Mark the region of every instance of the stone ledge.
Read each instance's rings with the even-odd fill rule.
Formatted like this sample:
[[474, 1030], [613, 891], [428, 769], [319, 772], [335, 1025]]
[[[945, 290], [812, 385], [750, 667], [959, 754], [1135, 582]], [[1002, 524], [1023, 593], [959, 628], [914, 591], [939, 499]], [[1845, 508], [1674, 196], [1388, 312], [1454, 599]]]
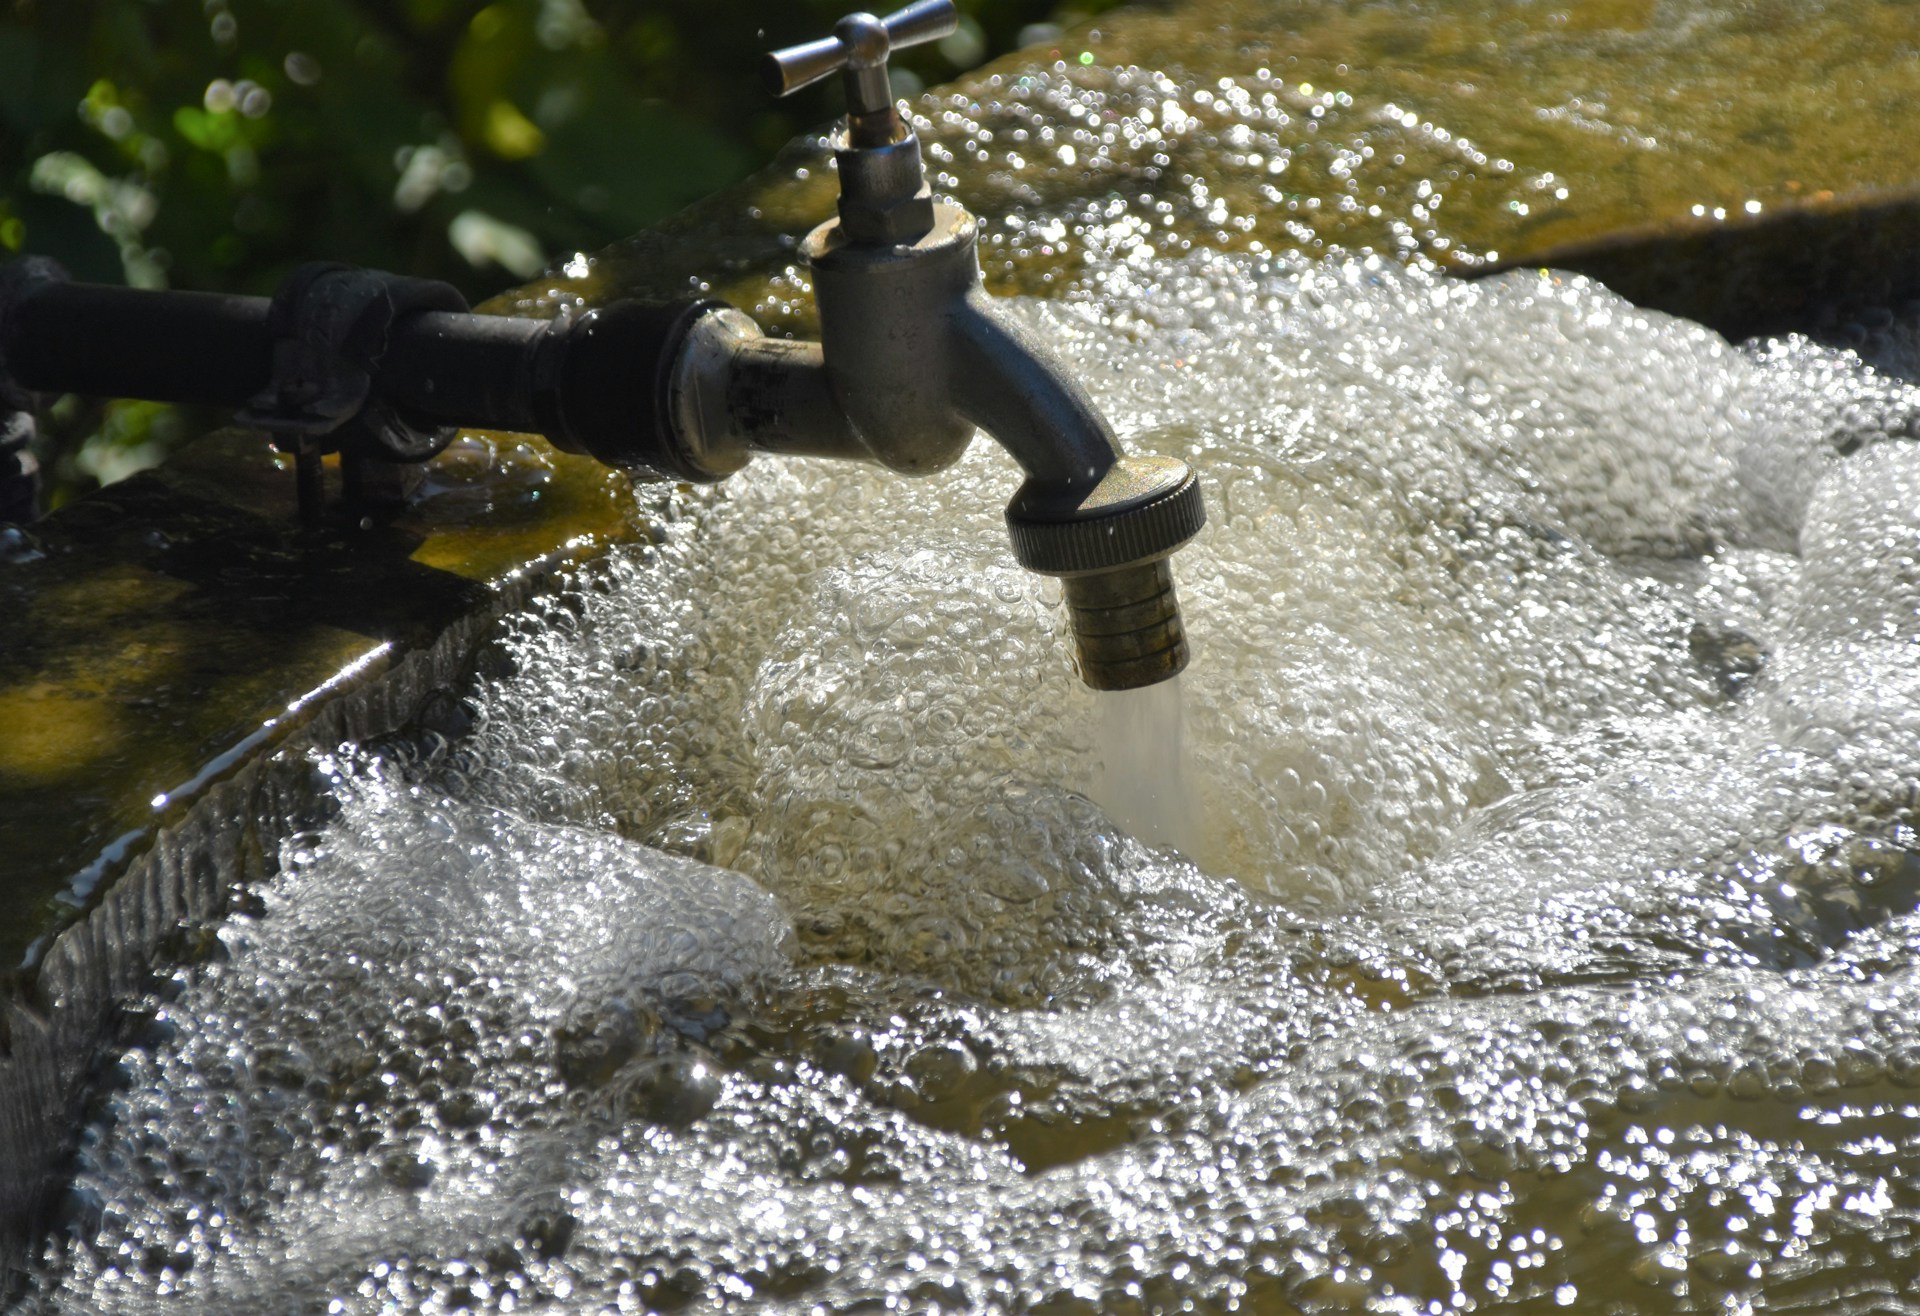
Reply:
[[156, 965], [176, 958], [181, 938], [222, 918], [233, 893], [274, 873], [280, 841], [310, 822], [321, 799], [307, 758], [311, 753], [392, 734], [413, 722], [424, 702], [465, 685], [474, 655], [497, 619], [519, 608], [559, 572], [593, 554], [597, 545], [587, 541], [561, 547], [511, 572], [477, 605], [444, 626], [433, 640], [397, 654], [388, 644], [318, 703], [309, 717], [199, 793], [183, 816], [161, 828], [85, 917], [61, 930], [0, 1007], [0, 1220], [0, 1276], [19, 1275], [45, 1226], [81, 1109], [95, 1058], [114, 1035], [118, 1008], [146, 988]]

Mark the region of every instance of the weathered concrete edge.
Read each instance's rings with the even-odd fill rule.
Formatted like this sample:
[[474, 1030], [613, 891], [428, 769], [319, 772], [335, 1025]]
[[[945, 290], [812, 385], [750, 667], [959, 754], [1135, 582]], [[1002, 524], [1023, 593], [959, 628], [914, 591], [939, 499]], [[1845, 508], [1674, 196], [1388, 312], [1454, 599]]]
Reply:
[[59, 934], [42, 959], [28, 998], [0, 1001], [0, 1303], [14, 1298], [25, 1280], [77, 1140], [78, 1122], [102, 1048], [115, 1040], [121, 1012], [169, 960], [168, 940], [224, 917], [231, 892], [276, 873], [278, 847], [320, 803], [307, 764], [308, 753], [393, 733], [410, 723], [429, 693], [463, 685], [476, 651], [501, 618], [519, 609], [552, 580], [606, 550], [604, 542], [573, 542], [526, 565], [496, 584], [492, 602], [451, 623], [432, 644], [410, 651], [383, 669], [370, 670], [358, 686], [327, 698], [312, 718], [256, 752], [228, 777], [207, 789], [178, 822], [159, 831], [148, 851], [130, 865], [91, 913]]

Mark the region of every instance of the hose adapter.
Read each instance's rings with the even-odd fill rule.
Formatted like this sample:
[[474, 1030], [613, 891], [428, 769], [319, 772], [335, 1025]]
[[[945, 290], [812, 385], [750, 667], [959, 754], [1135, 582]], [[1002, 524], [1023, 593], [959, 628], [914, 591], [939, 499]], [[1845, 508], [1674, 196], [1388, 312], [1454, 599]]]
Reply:
[[1170, 458], [1122, 457], [1091, 487], [1026, 481], [1005, 511], [1016, 559], [1029, 570], [1062, 578], [1083, 682], [1096, 690], [1115, 691], [1148, 686], [1173, 677], [1185, 668], [1190, 658], [1168, 557], [1193, 539], [1205, 525], [1205, 509], [1197, 479], [1185, 462]]

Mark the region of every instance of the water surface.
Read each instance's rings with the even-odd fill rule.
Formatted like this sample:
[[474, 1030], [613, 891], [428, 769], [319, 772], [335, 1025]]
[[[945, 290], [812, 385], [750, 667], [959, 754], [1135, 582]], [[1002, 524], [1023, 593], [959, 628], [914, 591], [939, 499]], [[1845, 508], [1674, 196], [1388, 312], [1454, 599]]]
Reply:
[[413, 739], [329, 756], [338, 816], [284, 850], [285, 873], [175, 977], [95, 1112], [50, 1274], [52, 1310], [874, 1310], [1639, 1311], [1904, 1311], [1920, 1216], [1920, 881], [1911, 808], [1920, 773], [1920, 463], [1914, 390], [1845, 354], [1794, 340], [1742, 349], [1574, 279], [1528, 273], [1465, 286], [1363, 257], [1294, 264], [1244, 254], [1096, 264], [1066, 300], [1017, 308], [1061, 346], [1133, 447], [1192, 460], [1206, 485], [1213, 524], [1177, 564], [1197, 656], [1181, 683], [1194, 834], [1173, 850], [1137, 836], [1103, 755], [1100, 709], [1071, 673], [1055, 587], [1014, 567], [998, 519], [1015, 471], [985, 444], [949, 475], [917, 483], [816, 463], [763, 464], [721, 489], [654, 499], [647, 536], [540, 603], [487, 655], [467, 712], [441, 708]]

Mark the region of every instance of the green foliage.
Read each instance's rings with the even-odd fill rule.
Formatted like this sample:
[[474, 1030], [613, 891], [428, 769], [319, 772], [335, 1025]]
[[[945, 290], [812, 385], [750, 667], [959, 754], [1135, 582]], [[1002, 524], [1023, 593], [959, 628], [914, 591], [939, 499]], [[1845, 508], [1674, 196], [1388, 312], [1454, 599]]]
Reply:
[[[764, 50], [828, 32], [846, 0], [35, 0], [0, 0], [0, 252], [51, 255], [84, 280], [268, 294], [293, 265], [320, 257], [448, 280], [478, 299], [575, 251], [595, 249], [657, 220], [751, 171], [791, 138], [838, 112], [828, 86], [774, 102], [757, 82]], [[962, 0], [963, 32], [896, 60], [906, 79], [934, 83], [1014, 44], [1023, 26], [1049, 17], [1056, 0]], [[162, 410], [116, 409], [92, 441], [55, 420], [49, 464], [71, 489], [126, 470], [125, 452], [159, 453]], [[72, 426], [99, 425], [100, 407], [73, 408]], [[1095, 12], [1114, 0], [1074, 0], [1075, 11]]]

